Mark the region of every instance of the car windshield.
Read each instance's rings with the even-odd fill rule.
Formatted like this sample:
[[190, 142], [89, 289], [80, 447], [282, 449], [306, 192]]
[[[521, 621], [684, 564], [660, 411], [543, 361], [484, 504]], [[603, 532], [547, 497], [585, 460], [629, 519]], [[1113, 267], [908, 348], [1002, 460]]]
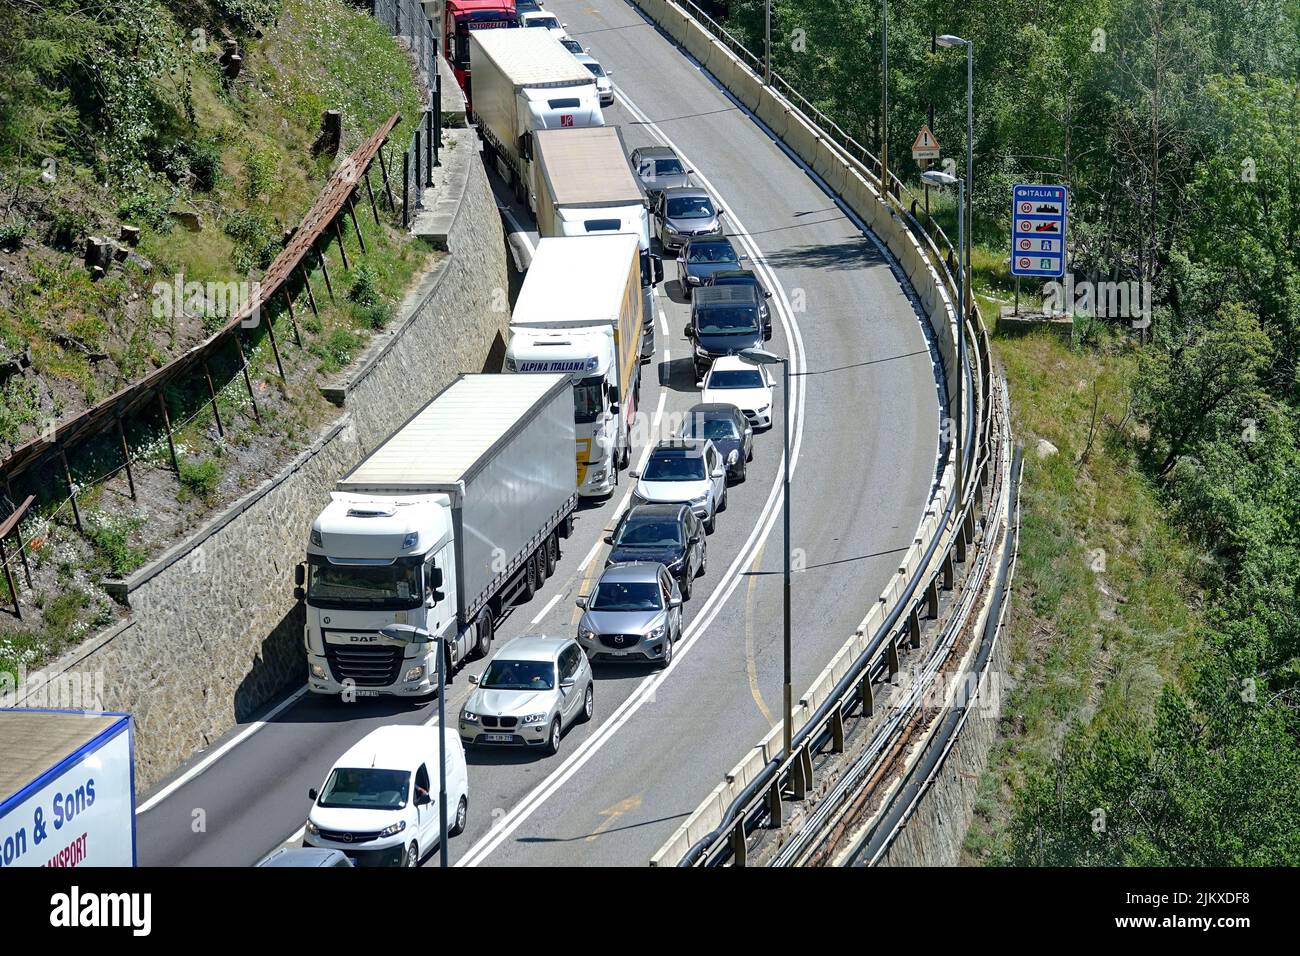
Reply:
[[674, 519], [662, 517], [628, 517], [615, 538], [615, 544], [619, 546], [650, 546], [665, 547], [681, 545], [682, 533], [680, 524]]
[[605, 74], [599, 63], [592, 62], [583, 63], [592, 74], [598, 77], [603, 77]]
[[733, 420], [729, 418], [713, 418], [707, 419], [693, 418], [687, 421], [684, 431], [684, 437], [705, 438], [717, 441], [739, 438], [739, 432]]
[[697, 317], [697, 331], [707, 334], [743, 334], [757, 331], [757, 320], [754, 308], [727, 308], [725, 309], [702, 309]]
[[700, 480], [705, 477], [705, 467], [703, 459], [700, 455], [677, 455], [656, 455], [651, 458], [643, 474], [643, 478], [648, 481], [689, 481]]
[[601, 411], [601, 399], [604, 380], [598, 376], [584, 379], [574, 384], [575, 421], [580, 424], [589, 424], [595, 422]]
[[670, 219], [703, 219], [713, 217], [715, 213], [711, 201], [708, 197], [675, 197], [669, 199], [667, 203], [667, 214]]
[[693, 263], [733, 263], [738, 261], [737, 255], [730, 243], [692, 243], [687, 255], [687, 261]]
[[409, 608], [418, 605], [420, 597], [418, 562], [399, 562], [387, 565], [335, 565], [322, 558], [310, 561], [307, 597], [309, 604], [320, 607], [344, 607]]
[[589, 606], [592, 611], [649, 611], [662, 609], [662, 594], [656, 582], [602, 582], [598, 586]]
[[539, 17], [531, 18], [526, 21], [526, 27], [544, 27], [548, 29], [560, 29], [560, 23], [556, 17], [552, 16]]
[[318, 805], [327, 808], [346, 808], [396, 810], [406, 807], [410, 774], [405, 771], [370, 768], [334, 768], [318, 799]]
[[480, 680], [479, 686], [486, 689], [503, 690], [549, 690], [554, 688], [554, 664], [549, 661], [527, 661], [494, 660], [488, 666]]
[[674, 157], [667, 159], [658, 159], [654, 160], [654, 171], [657, 176], [679, 176], [684, 173], [684, 169], [680, 161]]
[[706, 387], [710, 388], [733, 389], [758, 388], [763, 387], [764, 383], [759, 372], [755, 369], [747, 370], [738, 369], [734, 370], [714, 370], [710, 375]]

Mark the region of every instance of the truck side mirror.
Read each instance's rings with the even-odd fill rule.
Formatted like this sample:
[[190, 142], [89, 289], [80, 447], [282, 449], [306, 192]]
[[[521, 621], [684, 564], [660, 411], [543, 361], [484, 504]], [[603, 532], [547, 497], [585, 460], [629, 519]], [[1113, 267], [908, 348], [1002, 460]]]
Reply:
[[671, 379], [671, 372], [668, 363], [659, 363], [657, 368], [658, 372], [658, 380], [660, 386], [669, 386]]
[[296, 586], [293, 590], [293, 596], [295, 601], [301, 602], [305, 600], [306, 594], [305, 589], [300, 586]]
[[520, 152], [524, 159], [530, 161], [533, 159], [532, 150], [532, 143], [533, 135], [530, 131], [520, 135], [519, 142], [519, 146]]
[[311, 800], [315, 801], [318, 797], [318, 791], [314, 787], [309, 789], [309, 796]]
[[651, 255], [652, 277], [652, 282], [656, 284], [663, 281], [664, 275], [662, 256], [656, 255]]
[[445, 593], [441, 590], [444, 580], [442, 568], [434, 567], [428, 571], [428, 591], [429, 597], [434, 604], [445, 599]]
[[294, 582], [297, 587], [303, 586], [305, 582], [305, 575], [306, 569], [304, 563], [298, 563], [295, 567], [294, 578]]

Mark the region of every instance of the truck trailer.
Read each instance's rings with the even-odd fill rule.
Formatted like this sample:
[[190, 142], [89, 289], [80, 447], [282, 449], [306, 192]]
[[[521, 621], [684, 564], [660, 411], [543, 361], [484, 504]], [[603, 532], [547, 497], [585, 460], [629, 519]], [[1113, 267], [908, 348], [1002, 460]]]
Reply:
[[0, 709], [0, 867], [131, 867], [136, 863], [132, 724], [128, 714], [64, 710]]
[[643, 323], [650, 320], [643, 314], [638, 240], [634, 234], [616, 234], [540, 239], [513, 311], [505, 361], [505, 371], [518, 373], [565, 374], [573, 383], [578, 493], [584, 496], [609, 495], [618, 484], [618, 471], [630, 461], [631, 431], [639, 400], [641, 367], [639, 357]]
[[594, 76], [544, 28], [505, 30], [477, 30], [469, 33], [470, 57], [473, 77], [469, 94], [471, 112], [485, 146], [485, 162], [495, 163], [502, 178], [509, 182], [518, 200], [527, 202], [528, 184], [533, 180], [534, 135], [540, 130], [596, 127], [605, 125]]
[[512, 601], [530, 599], [556, 567], [560, 538], [568, 538], [577, 501], [573, 453], [575, 438], [573, 394], [566, 375], [521, 376], [466, 374], [438, 394], [337, 483], [332, 499], [311, 526], [306, 562], [298, 567], [296, 596], [306, 604], [305, 638], [309, 690], [319, 694], [422, 696], [437, 691], [437, 638], [446, 646], [447, 672], [472, 656], [487, 655], [497, 621]]
[[640, 355], [643, 363], [654, 357], [654, 287], [663, 277], [662, 258], [651, 253], [648, 197], [639, 179], [632, 170], [620, 127], [596, 127], [587, 129], [539, 131], [535, 137], [534, 179], [530, 199], [541, 238], [613, 234], [629, 234], [638, 237], [644, 321]]

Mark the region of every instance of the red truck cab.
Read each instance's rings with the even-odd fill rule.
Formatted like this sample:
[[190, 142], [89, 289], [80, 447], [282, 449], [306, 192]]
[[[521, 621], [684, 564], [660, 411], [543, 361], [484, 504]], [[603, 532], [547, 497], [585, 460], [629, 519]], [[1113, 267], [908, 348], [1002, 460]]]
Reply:
[[441, 33], [444, 57], [453, 68], [458, 83], [468, 98], [470, 94], [470, 62], [469, 33], [473, 30], [517, 27], [515, 0], [445, 0], [442, 9]]

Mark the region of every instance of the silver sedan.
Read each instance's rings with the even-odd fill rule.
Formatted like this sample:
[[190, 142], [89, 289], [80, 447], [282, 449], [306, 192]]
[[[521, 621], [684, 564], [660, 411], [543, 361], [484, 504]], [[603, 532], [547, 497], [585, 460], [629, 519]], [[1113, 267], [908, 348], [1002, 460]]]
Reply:
[[465, 746], [494, 745], [537, 747], [552, 755], [558, 751], [563, 730], [575, 722], [589, 722], [594, 712], [594, 691], [591, 667], [582, 649], [571, 639], [519, 636], [501, 647], [480, 676], [471, 676], [469, 681], [477, 686], [466, 701], [459, 718], [459, 733]]
[[591, 659], [623, 662], [650, 661], [665, 669], [671, 662], [674, 644], [681, 638], [683, 600], [677, 581], [663, 564], [649, 562], [613, 565], [605, 570], [589, 598], [580, 598], [577, 603], [585, 611], [578, 625], [578, 642]]

